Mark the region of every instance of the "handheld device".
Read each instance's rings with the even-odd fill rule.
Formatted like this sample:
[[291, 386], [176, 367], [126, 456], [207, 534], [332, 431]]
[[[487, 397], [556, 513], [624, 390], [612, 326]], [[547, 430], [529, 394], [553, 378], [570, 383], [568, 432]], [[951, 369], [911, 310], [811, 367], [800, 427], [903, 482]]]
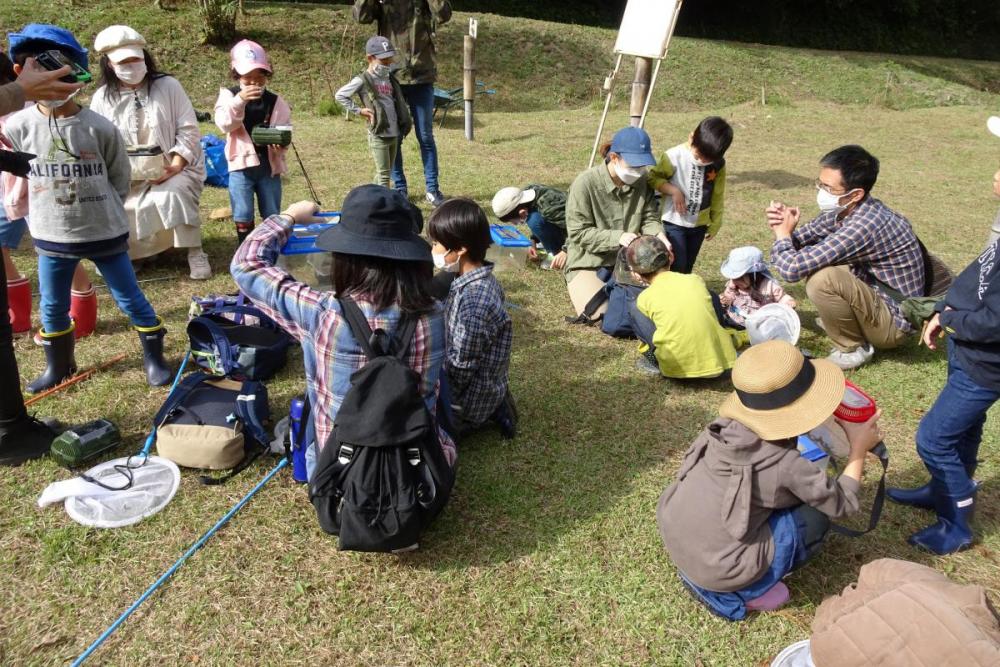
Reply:
[[38, 55], [36, 60], [41, 66], [50, 71], [58, 70], [66, 66], [71, 67], [71, 72], [65, 76], [59, 78], [60, 80], [69, 83], [88, 83], [92, 81], [92, 75], [84, 68], [71, 60], [64, 54], [58, 50], [48, 50]]
[[288, 146], [292, 140], [292, 130], [291, 126], [268, 126], [258, 125], [253, 128], [251, 132], [251, 140], [256, 145], [267, 145]]
[[163, 152], [162, 148], [156, 144], [149, 144], [145, 145], [131, 145], [126, 147], [126, 152], [130, 157], [149, 156], [161, 155]]
[[50, 452], [52, 456], [62, 464], [68, 467], [76, 467], [82, 463], [97, 457], [121, 444], [121, 438], [120, 433], [116, 425], [110, 421], [102, 418], [81, 425], [67, 430], [54, 439]]
[[[857, 423], [862, 423], [867, 421], [877, 413], [877, 405], [874, 399], [848, 380], [845, 380], [845, 391], [843, 399], [834, 412], [835, 417], [848, 422]], [[881, 442], [870, 451], [881, 459], [888, 459], [888, 453], [884, 443]]]

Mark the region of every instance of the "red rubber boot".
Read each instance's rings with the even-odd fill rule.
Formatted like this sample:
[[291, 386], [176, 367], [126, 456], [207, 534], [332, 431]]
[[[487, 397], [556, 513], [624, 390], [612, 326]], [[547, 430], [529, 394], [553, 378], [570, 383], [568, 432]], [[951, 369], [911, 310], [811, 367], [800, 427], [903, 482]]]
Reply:
[[91, 335], [95, 331], [98, 312], [98, 306], [95, 286], [91, 285], [90, 289], [84, 292], [72, 290], [71, 295], [70, 316], [76, 324], [75, 337], [77, 339]]
[[32, 296], [30, 283], [25, 276], [11, 281], [7, 281], [7, 288], [8, 306], [11, 325], [14, 334], [22, 334], [28, 332], [31, 327]]

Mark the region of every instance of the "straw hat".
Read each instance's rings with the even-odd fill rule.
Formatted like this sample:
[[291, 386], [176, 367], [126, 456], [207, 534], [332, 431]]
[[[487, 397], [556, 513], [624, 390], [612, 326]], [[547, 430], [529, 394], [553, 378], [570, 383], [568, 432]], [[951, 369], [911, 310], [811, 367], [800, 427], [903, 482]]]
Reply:
[[765, 440], [778, 440], [793, 437], [807, 432], [819, 425], [831, 415], [844, 397], [845, 383], [843, 371], [827, 360], [808, 360], [792, 345], [783, 341], [767, 341], [749, 349], [739, 356], [732, 370], [732, 379], [735, 390], [722, 404], [719, 411], [720, 416], [738, 421]]

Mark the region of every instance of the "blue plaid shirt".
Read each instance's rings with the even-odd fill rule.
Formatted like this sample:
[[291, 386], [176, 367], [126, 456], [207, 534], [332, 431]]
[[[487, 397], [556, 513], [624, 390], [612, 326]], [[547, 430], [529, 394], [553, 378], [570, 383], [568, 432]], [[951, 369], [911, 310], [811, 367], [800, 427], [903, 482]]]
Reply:
[[447, 334], [447, 352], [446, 371], [453, 405], [460, 407], [462, 419], [475, 425], [481, 424], [490, 418], [500, 405], [508, 391], [508, 369], [513, 339], [512, 322], [505, 308], [505, 293], [494, 275], [492, 263], [455, 278], [451, 286], [446, 304]]
[[843, 220], [837, 221], [835, 212], [823, 213], [793, 233], [791, 238], [776, 240], [771, 248], [771, 261], [784, 280], [797, 282], [828, 266], [848, 265], [853, 275], [872, 288], [891, 310], [896, 328], [911, 333], [912, 327], [902, 314], [898, 303], [877, 285], [876, 279], [908, 297], [922, 296], [924, 287], [924, 262], [917, 238], [908, 220], [886, 206], [879, 200], [868, 196]]
[[[350, 388], [350, 376], [367, 362], [366, 358], [351, 332], [333, 292], [320, 292], [301, 282], [282, 269], [275, 266], [279, 253], [290, 234], [287, 217], [272, 216], [255, 229], [237, 251], [231, 263], [231, 272], [240, 289], [264, 312], [300, 342], [303, 353], [307, 391], [311, 406], [317, 452], [325, 445], [344, 397]], [[420, 390], [431, 413], [435, 415], [439, 391], [439, 376], [444, 363], [445, 347], [444, 318], [439, 308], [420, 319], [408, 351], [407, 364], [421, 375]], [[377, 313], [372, 302], [365, 294], [350, 294], [367, 318], [372, 329], [381, 328], [390, 334], [394, 331], [400, 318], [400, 311], [396, 305]], [[455, 443], [439, 425], [438, 436], [447, 460], [453, 465], [456, 458]]]

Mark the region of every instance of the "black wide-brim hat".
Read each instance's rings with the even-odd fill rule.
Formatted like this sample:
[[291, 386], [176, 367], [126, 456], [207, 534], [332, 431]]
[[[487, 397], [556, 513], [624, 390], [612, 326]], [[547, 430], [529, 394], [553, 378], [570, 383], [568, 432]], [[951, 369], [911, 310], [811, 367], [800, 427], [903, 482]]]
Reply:
[[323, 250], [342, 254], [368, 256], [408, 261], [432, 261], [430, 244], [418, 235], [423, 226], [422, 213], [397, 191], [373, 184], [356, 187], [348, 193], [341, 208], [339, 223], [319, 235], [316, 240], [316, 246]]

